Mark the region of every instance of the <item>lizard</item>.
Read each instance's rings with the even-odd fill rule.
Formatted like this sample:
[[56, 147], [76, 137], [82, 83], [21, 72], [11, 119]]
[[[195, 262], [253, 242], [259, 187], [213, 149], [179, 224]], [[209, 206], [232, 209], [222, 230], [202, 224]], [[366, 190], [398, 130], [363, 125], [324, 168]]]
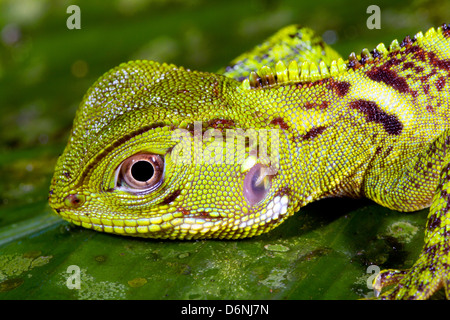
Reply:
[[425, 232], [423, 250], [409, 270], [382, 270], [373, 282], [382, 299], [428, 299], [442, 286], [450, 299], [450, 260], [449, 247], [450, 225], [450, 118], [450, 25], [444, 25], [394, 41], [387, 47], [382, 42], [372, 50], [363, 49], [360, 54], [351, 53], [346, 61], [309, 29], [298, 26], [285, 27], [262, 44], [235, 59], [229, 66], [215, 73], [192, 70], [166, 63], [144, 60], [123, 63], [101, 76], [86, 93], [77, 111], [67, 146], [57, 161], [50, 188], [49, 204], [58, 215], [76, 225], [102, 232], [133, 236], [166, 239], [236, 239], [256, 236], [273, 229], [309, 203], [327, 197], [365, 197], [390, 209], [407, 212], [430, 207]]

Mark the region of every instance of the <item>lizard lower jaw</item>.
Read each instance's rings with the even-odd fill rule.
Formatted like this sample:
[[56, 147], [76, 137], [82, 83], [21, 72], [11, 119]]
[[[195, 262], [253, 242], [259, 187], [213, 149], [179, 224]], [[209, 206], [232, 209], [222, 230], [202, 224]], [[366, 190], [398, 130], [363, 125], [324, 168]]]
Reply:
[[59, 210], [58, 214], [66, 220], [76, 225], [102, 232], [141, 237], [171, 239], [184, 239], [221, 238], [230, 239], [250, 237], [255, 236], [272, 229], [287, 218], [289, 199], [287, 195], [282, 196], [276, 196], [266, 207], [262, 214], [256, 214], [240, 216], [236, 220], [232, 217], [222, 218], [198, 217], [186, 216], [169, 219], [163, 216], [148, 218], [141, 218], [117, 219], [97, 217], [88, 213], [74, 212], [63, 210]]

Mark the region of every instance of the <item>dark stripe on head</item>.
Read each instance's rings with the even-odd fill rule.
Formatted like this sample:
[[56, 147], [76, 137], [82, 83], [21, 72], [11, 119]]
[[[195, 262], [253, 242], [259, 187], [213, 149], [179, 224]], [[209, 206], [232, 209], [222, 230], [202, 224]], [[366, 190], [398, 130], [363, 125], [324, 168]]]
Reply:
[[181, 191], [182, 190], [177, 190], [170, 194], [165, 198], [163, 200], [161, 203], [161, 205], [166, 205], [171, 203], [180, 195]]
[[164, 127], [168, 125], [161, 122], [157, 122], [147, 126], [145, 126], [129, 134], [125, 135], [116, 141], [108, 147], [95, 157], [93, 161], [86, 166], [82, 174], [78, 183], [82, 183], [87, 174], [92, 168], [94, 166], [107, 154], [111, 152], [119, 146], [132, 138], [150, 130], [160, 127]]

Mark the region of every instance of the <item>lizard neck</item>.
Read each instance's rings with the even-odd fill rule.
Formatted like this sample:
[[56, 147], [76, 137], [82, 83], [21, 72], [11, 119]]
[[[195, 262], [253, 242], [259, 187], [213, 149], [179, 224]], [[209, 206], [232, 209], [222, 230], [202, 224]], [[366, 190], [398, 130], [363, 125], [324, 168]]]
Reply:
[[398, 171], [416, 154], [422, 152], [425, 147], [438, 136], [441, 130], [449, 127], [447, 112], [448, 100], [445, 95], [450, 62], [445, 57], [442, 46], [449, 41], [448, 27], [429, 30], [426, 34], [418, 33], [413, 38], [407, 37], [400, 43], [395, 39], [387, 50], [383, 43], [370, 52], [365, 48], [359, 57], [352, 53], [347, 62], [334, 61], [329, 68], [321, 62], [318, 68], [314, 63], [304, 62], [300, 69], [295, 62], [287, 68], [281, 63], [277, 64], [275, 71], [263, 67], [258, 73], [252, 73], [242, 86], [244, 90], [258, 92], [259, 99], [254, 105], [260, 106], [266, 114], [267, 123], [284, 131], [291, 161], [293, 180], [292, 185], [299, 197], [301, 205], [319, 198], [334, 195], [366, 196], [378, 202], [383, 203], [370, 191], [387, 187], [377, 177], [377, 170], [391, 168]]
[[367, 95], [370, 90], [360, 90], [361, 85], [352, 85], [359, 82], [363, 83], [362, 76], [349, 73], [335, 78], [329, 78], [307, 83], [284, 86], [258, 91], [264, 94], [259, 103], [267, 114], [269, 126], [281, 129], [283, 133], [285, 148], [289, 154], [285, 159], [286, 167], [290, 166], [292, 170], [287, 170], [293, 175], [289, 180], [300, 207], [317, 199], [333, 196], [342, 196], [359, 197], [363, 195], [364, 176], [381, 146], [396, 139], [403, 130], [403, 121], [392, 111], [386, 111], [379, 107], [375, 96]]

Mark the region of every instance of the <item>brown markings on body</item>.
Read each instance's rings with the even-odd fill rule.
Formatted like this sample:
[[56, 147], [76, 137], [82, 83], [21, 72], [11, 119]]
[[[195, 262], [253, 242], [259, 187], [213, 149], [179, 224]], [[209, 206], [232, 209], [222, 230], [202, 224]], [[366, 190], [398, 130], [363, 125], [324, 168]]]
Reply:
[[436, 54], [437, 53], [431, 52], [427, 52], [430, 63], [434, 66], [440, 69], [448, 71], [450, 70], [450, 59], [439, 59]]
[[308, 110], [312, 109], [316, 107], [316, 104], [315, 103], [307, 102], [302, 106], [307, 110]]
[[414, 63], [412, 62], [405, 62], [403, 65], [402, 69], [405, 70], [414, 68]]
[[318, 108], [322, 110], [326, 109], [329, 105], [329, 101], [323, 100], [320, 104], [318, 103], [314, 103], [308, 102], [303, 105], [303, 106], [306, 110], [315, 109], [313, 108]]
[[382, 150], [382, 147], [377, 147], [376, 152], [375, 150], [375, 155], [377, 155], [381, 154]]
[[422, 73], [424, 70], [425, 69], [421, 66], [415, 66], [414, 62], [404, 62], [403, 65], [402, 70], [414, 69], [414, 71], [418, 74]]
[[420, 74], [421, 73], [424, 71], [424, 68], [420, 66], [419, 66], [415, 67], [415, 69], [416, 73]]
[[[385, 68], [389, 68], [388, 69], [394, 66], [400, 65], [403, 61], [401, 58], [395, 58], [397, 57], [393, 58], [392, 58], [386, 61], [381, 67]], [[404, 60], [404, 57], [403, 58]]]
[[433, 113], [435, 112], [433, 107], [431, 105], [427, 105], [426, 108], [426, 109], [428, 112]]
[[432, 230], [440, 227], [441, 225], [441, 219], [435, 214], [428, 218], [428, 230]]
[[414, 54], [415, 58], [416, 59], [420, 61], [425, 62], [426, 60], [425, 50], [422, 48], [416, 45], [415, 46], [411, 46], [406, 48], [404, 52], [405, 55], [407, 55], [411, 53]]
[[329, 104], [329, 102], [324, 100], [323, 102], [322, 100], [322, 102], [319, 107], [321, 108], [319, 109], [323, 109], [321, 110], [328, 108]]
[[437, 72], [436, 68], [432, 68], [434, 69], [429, 73], [430, 74], [424, 75], [419, 78], [421, 82], [428, 82], [430, 78], [436, 74], [437, 74]]
[[393, 66], [396, 66], [402, 62], [401, 60], [396, 58], [390, 59], [382, 65], [378, 67], [374, 67], [367, 71], [366, 74], [371, 80], [378, 82], [382, 82], [389, 86], [393, 87], [396, 90], [402, 93], [406, 93], [410, 92], [409, 86], [404, 77], [398, 75], [396, 71], [389, 69]]
[[228, 129], [235, 128], [236, 125], [234, 121], [229, 119], [225, 119], [217, 118], [208, 121], [207, 126], [208, 128], [221, 129]]
[[357, 110], [365, 115], [366, 121], [371, 122], [382, 124], [384, 129], [388, 134], [393, 135], [397, 135], [401, 133], [403, 128], [403, 125], [398, 118], [394, 115], [390, 115], [378, 107], [376, 103], [372, 101], [362, 100], [357, 100], [349, 103], [349, 108]]
[[385, 154], [384, 152], [384, 157], [387, 158], [389, 156], [393, 149], [393, 146], [388, 146], [386, 149]]
[[339, 97], [344, 97], [348, 92], [351, 85], [348, 82], [344, 81], [337, 81], [331, 78], [330, 78], [326, 86], [327, 89], [330, 90], [334, 91]]
[[321, 134], [327, 127], [325, 126], [317, 126], [319, 127], [314, 127], [303, 135], [301, 136], [302, 140], [309, 140], [314, 138]]
[[435, 83], [435, 85], [438, 91], [443, 91], [441, 90], [445, 87], [446, 81], [446, 80], [444, 76], [440, 76], [442, 77], [439, 77]]
[[396, 51], [392, 51], [388, 52], [388, 57], [391, 58], [396, 57], [399, 53], [401, 51], [397, 50], [394, 50]]
[[289, 130], [289, 126], [286, 123], [283, 118], [279, 117], [275, 118], [270, 122], [270, 124], [278, 126], [280, 129], [285, 130]]

